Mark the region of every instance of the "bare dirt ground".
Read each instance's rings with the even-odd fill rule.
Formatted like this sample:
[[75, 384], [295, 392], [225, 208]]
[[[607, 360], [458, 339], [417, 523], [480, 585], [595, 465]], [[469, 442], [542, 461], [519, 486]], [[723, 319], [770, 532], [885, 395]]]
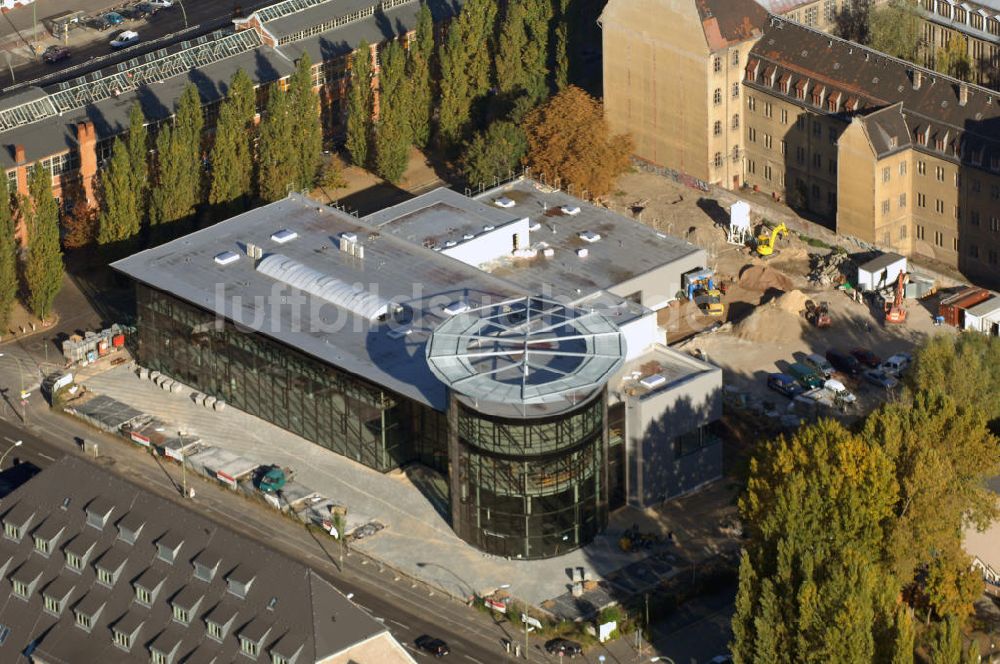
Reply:
[[[661, 311], [660, 322], [668, 325], [668, 342], [674, 343], [697, 331], [717, 327], [716, 331], [695, 336], [677, 345], [680, 350], [703, 354], [724, 370], [724, 383], [732, 389], [784, 408], [787, 399], [765, 388], [766, 374], [783, 370], [809, 353], [824, 354], [831, 347], [847, 351], [857, 347], [867, 348], [884, 358], [899, 351], [910, 351], [928, 336], [938, 333], [954, 333], [953, 327], [934, 327], [930, 305], [908, 299], [908, 318], [904, 325], [887, 327], [878, 304], [855, 300], [830, 286], [818, 287], [807, 280], [810, 253], [828, 253], [828, 249], [814, 248], [792, 234], [777, 243], [777, 253], [766, 261], [747, 248], [726, 243], [727, 210], [711, 197], [712, 193], [703, 193], [654, 174], [639, 172], [623, 175], [611, 200], [611, 208], [635, 217], [661, 231], [680, 236], [705, 249], [720, 281], [726, 282], [724, 325], [719, 319], [704, 315], [688, 302]], [[830, 328], [818, 329], [808, 323], [803, 314], [805, 300], [829, 303], [833, 323]], [[843, 380], [849, 389], [855, 390], [862, 402], [855, 415], [879, 403], [885, 396], [883, 389], [855, 380]], [[757, 221], [769, 211], [753, 205], [752, 220]]]
[[310, 195], [317, 200], [341, 205], [349, 212], [357, 211], [360, 216], [405, 201], [415, 195], [446, 184], [439, 175], [432, 163], [417, 148], [411, 148], [408, 166], [400, 182], [396, 184], [389, 183], [369, 171], [348, 164], [344, 155], [336, 154], [329, 155], [328, 159], [338, 161], [341, 166], [344, 186], [336, 188], [317, 187]]

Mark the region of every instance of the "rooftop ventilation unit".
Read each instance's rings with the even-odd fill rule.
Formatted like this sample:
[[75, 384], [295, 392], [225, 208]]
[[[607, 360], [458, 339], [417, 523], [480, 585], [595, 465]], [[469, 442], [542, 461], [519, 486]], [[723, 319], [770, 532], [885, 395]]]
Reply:
[[238, 261], [239, 255], [231, 251], [225, 251], [214, 256], [214, 261], [218, 264], [224, 266]]
[[584, 258], [588, 256], [590, 251], [586, 248], [581, 248], [576, 251], [576, 252], [579, 257]]
[[312, 268], [281, 254], [271, 254], [259, 262], [256, 269], [260, 273], [331, 303], [365, 319], [376, 320], [388, 315], [391, 302], [387, 299], [344, 281], [336, 277]]
[[663, 385], [667, 382], [666, 378], [660, 374], [654, 374], [640, 380], [640, 385], [648, 389], [654, 389]]
[[578, 233], [578, 237], [582, 240], [589, 243], [594, 243], [601, 240], [602, 236], [598, 233], [588, 230]]
[[470, 240], [474, 239], [475, 235], [470, 233], [467, 233], [463, 235], [463, 240]]
[[516, 203], [511, 199], [505, 196], [494, 200], [494, 204], [498, 207], [505, 208], [505, 209], [514, 207]]
[[444, 311], [447, 315], [452, 316], [467, 312], [471, 309], [470, 303], [465, 299], [461, 299], [444, 307]]
[[495, 230], [495, 226], [491, 225], [486, 225], [484, 226], [483, 227], [483, 232], [487, 232]]
[[297, 233], [288, 229], [283, 229], [274, 233], [270, 236], [271, 240], [279, 244], [283, 244], [297, 238]]

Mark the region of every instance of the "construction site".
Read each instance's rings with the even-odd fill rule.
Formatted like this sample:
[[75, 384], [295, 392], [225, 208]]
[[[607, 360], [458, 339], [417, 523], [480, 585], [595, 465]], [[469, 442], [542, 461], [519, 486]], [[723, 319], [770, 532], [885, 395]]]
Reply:
[[[891, 254], [884, 254], [850, 242], [821, 227], [796, 218], [786, 219], [782, 212], [750, 194], [744, 199], [716, 200], [669, 179], [651, 173], [635, 172], [623, 176], [609, 206], [627, 211], [658, 230], [679, 236], [706, 250], [707, 266], [684, 276], [685, 290], [657, 316], [667, 331], [669, 345], [722, 368], [727, 412], [752, 412], [775, 433], [820, 415], [851, 419], [862, 416], [894, 392], [916, 346], [933, 334], [953, 334], [965, 328], [996, 336], [1000, 296]], [[826, 359], [842, 360], [830, 366]]]

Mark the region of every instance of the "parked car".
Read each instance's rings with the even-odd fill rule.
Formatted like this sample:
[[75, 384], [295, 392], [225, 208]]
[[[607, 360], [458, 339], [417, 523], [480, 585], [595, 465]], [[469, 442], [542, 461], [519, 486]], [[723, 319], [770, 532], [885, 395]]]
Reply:
[[833, 349], [828, 350], [825, 357], [836, 370], [851, 376], [856, 376], [860, 374], [862, 370], [862, 365], [856, 358], [851, 355]]
[[116, 26], [120, 25], [125, 22], [125, 17], [121, 14], [117, 12], [108, 12], [103, 15], [107, 21], [110, 26]]
[[781, 373], [770, 373], [767, 378], [767, 387], [788, 397], [793, 398], [804, 392], [804, 388], [797, 382], [795, 378], [787, 374]]
[[43, 51], [42, 58], [44, 62], [51, 64], [57, 63], [70, 57], [70, 49], [64, 46], [57, 45], [53, 45], [48, 47]]
[[842, 382], [834, 379], [828, 379], [824, 384], [824, 388], [833, 395], [836, 401], [846, 404], [852, 404], [856, 402], [856, 396], [847, 389]]
[[830, 378], [834, 372], [834, 367], [821, 355], [813, 353], [808, 355], [803, 359], [803, 363], [811, 367], [826, 378]]
[[899, 377], [903, 375], [909, 368], [912, 363], [912, 357], [907, 353], [898, 353], [891, 356], [884, 361], [879, 368], [889, 374]]
[[863, 376], [865, 380], [874, 385], [888, 389], [893, 389], [899, 384], [897, 379], [880, 369], [871, 369], [864, 372]]
[[807, 389], [813, 389], [823, 386], [824, 380], [816, 371], [803, 363], [794, 363], [789, 366], [787, 373], [793, 377]]
[[169, 8], [173, 7], [174, 3], [174, 0], [147, 0], [149, 4], [158, 9]]
[[418, 637], [414, 640], [414, 644], [420, 649], [436, 657], [442, 657], [448, 655], [450, 652], [446, 642], [440, 639], [425, 634]]
[[118, 11], [126, 18], [132, 20], [140, 20], [152, 15], [153, 11], [152, 7], [143, 3], [123, 8]]
[[112, 25], [105, 15], [98, 15], [88, 19], [86, 23], [87, 26], [102, 31], [109, 29]]
[[548, 641], [545, 645], [546, 652], [552, 655], [564, 656], [572, 658], [578, 655], [582, 654], [582, 648], [579, 643], [563, 638], [556, 638]]
[[864, 365], [871, 368], [877, 368], [881, 365], [882, 361], [878, 356], [868, 349], [858, 347], [852, 350], [851, 355]]
[[117, 34], [110, 42], [110, 46], [114, 49], [120, 49], [130, 46], [139, 42], [140, 38], [137, 32], [130, 30], [126, 30]]

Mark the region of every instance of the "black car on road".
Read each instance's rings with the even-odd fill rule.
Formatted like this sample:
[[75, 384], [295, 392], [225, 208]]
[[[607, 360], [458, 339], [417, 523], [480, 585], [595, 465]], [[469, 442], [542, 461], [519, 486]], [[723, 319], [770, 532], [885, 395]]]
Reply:
[[863, 368], [861, 363], [852, 355], [832, 349], [827, 351], [826, 358], [836, 370], [851, 376], [857, 376], [861, 373]]
[[442, 640], [425, 634], [418, 637], [414, 640], [414, 644], [420, 649], [436, 657], [440, 657], [448, 655], [450, 651], [446, 642]]
[[57, 45], [53, 45], [48, 47], [43, 51], [42, 56], [43, 61], [50, 64], [57, 63], [70, 57], [70, 49], [64, 46]]
[[552, 655], [572, 658], [578, 655], [582, 654], [582, 648], [579, 643], [563, 638], [556, 638], [548, 641], [545, 645], [546, 652]]

